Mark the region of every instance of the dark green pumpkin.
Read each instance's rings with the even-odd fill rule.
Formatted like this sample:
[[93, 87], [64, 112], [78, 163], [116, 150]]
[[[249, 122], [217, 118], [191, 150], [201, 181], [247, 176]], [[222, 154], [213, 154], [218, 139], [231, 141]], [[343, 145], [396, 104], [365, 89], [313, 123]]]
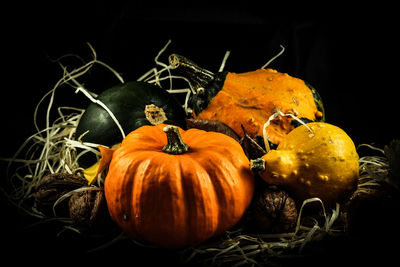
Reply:
[[[138, 128], [144, 125], [153, 125], [146, 116], [145, 111], [146, 106], [152, 104], [162, 109], [167, 119], [163, 123], [176, 125], [185, 128], [185, 113], [182, 107], [173, 96], [160, 87], [143, 82], [133, 81], [118, 85], [106, 90], [99, 95], [98, 99], [108, 107], [117, 119], [124, 131], [125, 135]], [[114, 121], [105, 109], [95, 103], [91, 103], [87, 108], [82, 116], [76, 129], [75, 137], [80, 139], [84, 142], [89, 142], [107, 146], [111, 146], [121, 142], [123, 138], [121, 132]], [[96, 158], [94, 154], [90, 153], [85, 153], [79, 160], [79, 165], [85, 169], [96, 162]]]

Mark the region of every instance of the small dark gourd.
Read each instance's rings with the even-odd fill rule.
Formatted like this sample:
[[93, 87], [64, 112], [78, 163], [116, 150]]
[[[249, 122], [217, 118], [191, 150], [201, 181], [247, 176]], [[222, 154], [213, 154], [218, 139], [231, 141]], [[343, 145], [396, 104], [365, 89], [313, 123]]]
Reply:
[[[117, 85], [111, 88], [106, 90], [99, 95], [98, 99], [108, 107], [117, 119], [124, 131], [126, 135], [143, 125], [156, 125], [160, 123], [166, 123], [176, 125], [185, 128], [185, 120], [186, 114], [181, 106], [174, 97], [163, 89], [145, 82], [140, 82], [132, 81], [127, 83]], [[115, 122], [104, 108], [95, 103], [91, 103], [87, 108], [81, 118], [77, 127], [75, 136], [84, 142], [89, 142], [107, 146], [111, 146], [121, 142], [123, 138], [121, 133]], [[79, 163], [81, 167], [87, 168], [96, 162], [95, 156], [91, 153], [87, 153], [80, 157]]]
[[[252, 138], [259, 139], [263, 136], [263, 127], [268, 118], [278, 110], [286, 114], [293, 114], [305, 122], [318, 121], [323, 121], [325, 118], [323, 105], [320, 97], [314, 88], [302, 80], [272, 69], [261, 69], [244, 73], [223, 72], [213, 73], [200, 67], [195, 63], [180, 55], [173, 54], [169, 56], [170, 65], [190, 80], [192, 85], [198, 91], [189, 99], [193, 110], [193, 116], [198, 119], [214, 120], [223, 122], [235, 131], [238, 135], [243, 136], [242, 126], [246, 129], [246, 133]], [[267, 130], [268, 141], [277, 146], [286, 134], [298, 126], [298, 122], [291, 117], [284, 116], [272, 121]]]

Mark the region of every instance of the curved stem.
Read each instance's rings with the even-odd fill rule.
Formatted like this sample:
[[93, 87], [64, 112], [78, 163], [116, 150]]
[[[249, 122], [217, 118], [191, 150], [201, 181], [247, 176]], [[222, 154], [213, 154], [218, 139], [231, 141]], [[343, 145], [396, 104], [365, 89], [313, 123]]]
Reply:
[[172, 125], [168, 125], [163, 128], [163, 131], [166, 133], [167, 137], [167, 143], [163, 148], [162, 150], [167, 153], [176, 155], [185, 153], [189, 150], [189, 146], [185, 143], [183, 141], [180, 135], [178, 127]]
[[197, 64], [183, 56], [175, 54], [171, 54], [169, 57], [169, 62], [172, 69], [180, 73], [184, 78], [188, 80], [194, 93], [190, 98], [189, 104], [194, 113], [199, 115], [202, 110], [206, 109], [212, 98], [218, 94], [218, 93], [223, 87], [228, 71], [214, 73], [210, 71], [200, 67]]
[[177, 54], [171, 54], [169, 57], [169, 62], [172, 68], [182, 73], [185, 77], [189, 79], [195, 89], [207, 87], [205, 86], [213, 80], [214, 80], [214, 73], [210, 71], [200, 67], [197, 64], [185, 57]]

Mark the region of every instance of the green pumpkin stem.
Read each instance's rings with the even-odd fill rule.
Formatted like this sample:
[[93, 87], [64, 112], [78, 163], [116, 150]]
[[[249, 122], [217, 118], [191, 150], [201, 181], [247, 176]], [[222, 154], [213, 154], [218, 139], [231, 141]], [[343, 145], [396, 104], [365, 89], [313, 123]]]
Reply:
[[170, 125], [163, 127], [163, 131], [166, 133], [167, 137], [167, 143], [163, 148], [162, 150], [167, 153], [176, 155], [185, 153], [189, 150], [189, 146], [185, 143], [183, 141], [180, 135], [178, 127]]
[[265, 160], [261, 158], [259, 158], [250, 161], [250, 169], [255, 172], [262, 172], [266, 169]]

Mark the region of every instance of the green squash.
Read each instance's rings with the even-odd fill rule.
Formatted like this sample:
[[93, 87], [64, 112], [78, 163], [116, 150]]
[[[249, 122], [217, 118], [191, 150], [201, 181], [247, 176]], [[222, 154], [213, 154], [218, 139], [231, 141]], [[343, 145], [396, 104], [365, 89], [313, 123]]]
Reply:
[[[106, 90], [99, 95], [98, 99], [107, 106], [117, 119], [123, 130], [126, 136], [132, 131], [144, 125], [155, 125], [161, 123], [176, 125], [186, 129], [185, 119], [186, 115], [184, 109], [173, 96], [160, 87], [143, 82], [133, 81], [118, 85]], [[123, 138], [122, 134], [115, 122], [104, 108], [95, 103], [91, 103], [87, 108], [82, 116], [76, 129], [75, 138], [85, 142], [89, 142], [107, 146], [111, 146], [121, 142]], [[80, 166], [86, 168], [95, 163], [97, 159], [93, 153], [85, 153], [78, 160]]]

